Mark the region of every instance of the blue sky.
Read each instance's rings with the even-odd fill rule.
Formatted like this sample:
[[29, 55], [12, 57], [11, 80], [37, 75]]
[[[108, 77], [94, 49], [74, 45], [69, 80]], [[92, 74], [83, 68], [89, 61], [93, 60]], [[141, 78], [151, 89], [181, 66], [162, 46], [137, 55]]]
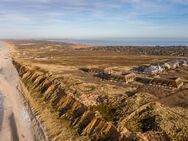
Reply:
[[0, 38], [121, 38], [184, 38], [188, 39], [188, 0], [0, 0]]

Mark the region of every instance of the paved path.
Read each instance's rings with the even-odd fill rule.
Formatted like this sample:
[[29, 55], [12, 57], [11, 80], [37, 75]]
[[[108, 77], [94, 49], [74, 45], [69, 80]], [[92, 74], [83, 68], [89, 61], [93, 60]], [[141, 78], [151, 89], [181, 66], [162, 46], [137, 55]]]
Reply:
[[23, 99], [17, 89], [18, 80], [18, 76], [16, 71], [12, 64], [11, 60], [8, 54], [9, 53], [9, 49], [1, 42], [0, 43], [0, 141], [34, 141], [31, 126], [31, 122], [28, 114], [23, 102]]

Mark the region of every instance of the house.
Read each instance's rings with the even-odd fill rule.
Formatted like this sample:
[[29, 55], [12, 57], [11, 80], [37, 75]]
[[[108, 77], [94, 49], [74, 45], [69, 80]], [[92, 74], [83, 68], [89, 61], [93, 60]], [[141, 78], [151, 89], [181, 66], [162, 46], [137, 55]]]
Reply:
[[99, 68], [91, 68], [90, 70], [89, 68], [89, 72], [94, 73], [104, 73], [104, 70]]
[[188, 66], [187, 61], [185, 60], [180, 60], [179, 64], [181, 65], [179, 66]]
[[165, 69], [171, 69], [171, 65], [167, 63], [164, 63], [163, 65]]
[[145, 74], [146, 73], [150, 73], [154, 74], [158, 72], [157, 66], [154, 66], [152, 65], [144, 69]]
[[145, 84], [150, 84], [150, 83], [152, 79], [153, 78], [143, 77], [137, 77], [134, 79], [138, 82]]
[[166, 76], [159, 76], [161, 77], [156, 77], [151, 80], [150, 83], [150, 84], [155, 85], [167, 87], [172, 88], [181, 88], [179, 87], [183, 86], [183, 84], [182, 80], [178, 77], [169, 76], [165, 77]]
[[104, 68], [104, 73], [115, 75], [122, 75], [123, 72], [117, 69], [113, 68], [106, 68], [105, 70]]
[[143, 73], [141, 72], [144, 72], [144, 69], [149, 66], [140, 66], [138, 67], [133, 69], [133, 71], [139, 72]]
[[171, 69], [174, 69], [179, 67], [180, 66], [179, 61], [171, 61], [167, 62], [170, 66]]
[[136, 74], [134, 73], [123, 73], [122, 75], [124, 76], [125, 82], [126, 83], [133, 82], [135, 80], [136, 76]]
[[113, 69], [111, 68], [107, 68], [103, 71], [107, 74], [108, 74], [111, 79], [119, 81], [125, 81], [126, 83], [133, 82], [136, 76], [136, 74], [135, 73], [122, 71], [114, 68]]
[[156, 65], [152, 65], [144, 69], [144, 72], [147, 73], [156, 74], [161, 72], [165, 70], [158, 64]]

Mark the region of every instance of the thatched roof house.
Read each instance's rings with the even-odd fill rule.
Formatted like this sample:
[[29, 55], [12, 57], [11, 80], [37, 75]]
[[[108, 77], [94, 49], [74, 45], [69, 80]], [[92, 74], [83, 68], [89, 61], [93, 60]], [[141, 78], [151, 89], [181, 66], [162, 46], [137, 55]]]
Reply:
[[172, 69], [178, 68], [180, 64], [179, 65], [179, 61], [168, 61], [170, 62], [165, 62], [169, 64]]
[[90, 71], [88, 72], [97, 73], [104, 73], [104, 70], [99, 68], [92, 68], [88, 70]]
[[153, 78], [150, 83], [150, 84], [154, 85], [165, 86], [165, 87], [180, 88], [183, 84], [183, 83], [179, 77], [168, 77], [164, 78], [166, 77], [161, 78], [155, 77], [157, 78]]

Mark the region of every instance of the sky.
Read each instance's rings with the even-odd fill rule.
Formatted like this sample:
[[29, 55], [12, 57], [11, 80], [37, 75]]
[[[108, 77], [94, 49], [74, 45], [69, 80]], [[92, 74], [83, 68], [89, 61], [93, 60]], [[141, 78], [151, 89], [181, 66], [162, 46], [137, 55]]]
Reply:
[[188, 39], [188, 0], [0, 0], [0, 38], [79, 38], [149, 38], [169, 38]]

